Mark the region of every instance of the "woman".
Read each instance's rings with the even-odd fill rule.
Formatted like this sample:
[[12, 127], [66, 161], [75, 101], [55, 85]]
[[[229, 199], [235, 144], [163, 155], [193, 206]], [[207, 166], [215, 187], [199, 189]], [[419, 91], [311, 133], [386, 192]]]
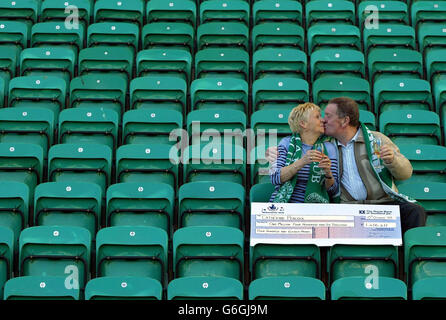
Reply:
[[314, 202], [321, 203], [338, 202], [339, 188], [337, 151], [334, 144], [325, 140], [324, 133], [324, 124], [319, 107], [312, 103], [306, 103], [293, 108], [289, 116], [288, 121], [293, 135], [281, 139], [277, 150], [278, 154], [277, 159], [271, 168], [270, 174], [272, 183], [276, 186], [269, 202], [289, 202], [293, 203]]

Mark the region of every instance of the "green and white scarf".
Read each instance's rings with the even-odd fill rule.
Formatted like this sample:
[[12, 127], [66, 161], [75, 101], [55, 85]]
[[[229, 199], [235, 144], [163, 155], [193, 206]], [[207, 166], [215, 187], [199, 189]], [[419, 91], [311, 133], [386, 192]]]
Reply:
[[[329, 203], [329, 197], [324, 183], [325, 179], [321, 169], [318, 167], [318, 163], [312, 162], [310, 165], [310, 173], [307, 184], [304, 200], [305, 203]], [[297, 173], [294, 177], [281, 185], [274, 199], [274, 203], [288, 203], [294, 191], [297, 181], [298, 176]], [[292, 135], [289, 146], [285, 166], [288, 166], [301, 158], [302, 154], [302, 142], [300, 136], [296, 133]], [[323, 137], [320, 137], [313, 146], [313, 150], [319, 147], [327, 154], [326, 148], [323, 145]]]
[[383, 161], [380, 159], [373, 159], [373, 145], [376, 138], [370, 130], [363, 124], [361, 124], [361, 128], [364, 138], [366, 148], [370, 164], [376, 177], [384, 190], [390, 197], [396, 201], [403, 202], [409, 202], [416, 203], [417, 201], [403, 194], [398, 193], [393, 190], [392, 187], [393, 180], [390, 172], [385, 166], [378, 172], [375, 167], [373, 163], [375, 161]]

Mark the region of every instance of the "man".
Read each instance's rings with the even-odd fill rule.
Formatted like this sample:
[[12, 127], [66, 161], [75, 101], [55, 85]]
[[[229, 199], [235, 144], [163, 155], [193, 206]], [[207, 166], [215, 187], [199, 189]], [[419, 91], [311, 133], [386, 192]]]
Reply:
[[[357, 103], [349, 98], [342, 97], [331, 99], [324, 110], [324, 125], [325, 135], [333, 137], [337, 140], [339, 155], [339, 173], [341, 177], [341, 203], [348, 203], [399, 205], [400, 209], [402, 231], [403, 235], [408, 229], [425, 225], [426, 214], [423, 208], [407, 197], [398, 193], [393, 180], [406, 180], [412, 176], [412, 167], [408, 159], [401, 154], [398, 148], [388, 137], [381, 133], [367, 130], [359, 121], [359, 109]], [[374, 169], [371, 164], [380, 160], [372, 155], [372, 144], [376, 143], [379, 138], [382, 143], [379, 154], [384, 166], [384, 169]], [[276, 157], [276, 150], [270, 148], [268, 152], [270, 161]]]

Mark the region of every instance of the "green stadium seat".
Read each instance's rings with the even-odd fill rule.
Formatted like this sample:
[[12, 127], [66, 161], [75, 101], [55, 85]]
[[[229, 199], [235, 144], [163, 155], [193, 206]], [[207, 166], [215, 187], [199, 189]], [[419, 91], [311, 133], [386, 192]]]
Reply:
[[59, 138], [59, 143], [80, 144], [92, 143], [106, 145], [113, 151], [117, 148], [118, 142], [118, 115], [115, 111], [108, 109], [101, 110], [97, 108], [70, 108], [62, 111], [59, 116], [59, 126], [58, 130]]
[[253, 129], [256, 140], [252, 142], [252, 146], [264, 146], [277, 145], [280, 141], [280, 140], [286, 136], [291, 135], [291, 130], [288, 123], [288, 119], [289, 113], [282, 110], [271, 110], [265, 109], [254, 112], [251, 116], [251, 129]]
[[250, 268], [252, 280], [263, 278], [282, 276], [291, 277], [304, 277], [321, 278], [321, 262], [320, 249], [315, 245], [291, 244], [276, 244], [258, 243], [250, 247]]
[[306, 27], [307, 29], [316, 24], [325, 24], [329, 25], [342, 23], [346, 24], [355, 25], [356, 19], [355, 8], [355, 4], [350, 1], [339, 1], [331, 2], [318, 0], [314, 0], [308, 2], [305, 7], [306, 15]]
[[166, 110], [173, 110], [185, 115], [187, 108], [187, 85], [186, 81], [178, 77], [173, 77], [145, 76], [147, 77], [134, 78], [130, 83], [130, 109], [143, 109], [152, 111], [161, 109]]
[[249, 80], [249, 55], [245, 50], [232, 48], [210, 48], [198, 51], [195, 56], [195, 78], [218, 77], [223, 77], [238, 78], [247, 81]]
[[168, 237], [165, 231], [156, 227], [142, 226], [115, 226], [101, 229], [97, 234], [96, 239], [96, 268], [98, 277], [119, 276], [132, 276], [152, 278], [158, 280], [163, 286], [167, 285], [167, 265]]
[[200, 50], [208, 48], [239, 48], [248, 51], [249, 43], [249, 31], [247, 26], [240, 22], [208, 22], [198, 26], [197, 31], [197, 36], [196, 40], [197, 44], [197, 50]]
[[206, 277], [224, 277], [233, 278], [243, 282], [244, 259], [243, 258], [243, 247], [244, 239], [243, 232], [236, 228], [217, 226], [192, 226], [178, 229], [173, 236], [173, 264], [174, 278], [205, 276]]
[[446, 299], [446, 290], [445, 292], [446, 284], [446, 277], [432, 277], [419, 280], [413, 285], [412, 290], [412, 300], [442, 300]]
[[35, 226], [23, 230], [20, 235], [19, 244], [19, 276], [34, 276], [41, 277], [54, 276], [64, 279], [65, 287], [79, 288], [84, 288], [85, 284], [90, 279], [91, 243], [91, 235], [88, 230], [80, 227], [66, 226]]
[[417, 50], [416, 46], [415, 35], [415, 31], [413, 27], [407, 25], [395, 24], [382, 24], [380, 23], [378, 28], [374, 29], [372, 28], [364, 29], [363, 34], [363, 44], [364, 52], [367, 56], [372, 51], [377, 48], [404, 48], [408, 49]]
[[430, 84], [426, 80], [402, 78], [396, 79], [383, 79], [377, 80], [374, 84], [374, 100], [375, 114], [378, 115], [386, 111], [399, 110], [426, 110], [428, 111], [433, 110], [433, 104]]
[[354, 76], [364, 78], [365, 76], [365, 72], [364, 55], [360, 51], [348, 49], [321, 49], [312, 53], [310, 59], [311, 72], [312, 82], [318, 78], [328, 75], [335, 75], [340, 74], [344, 76]]
[[329, 100], [336, 97], [345, 96], [349, 97], [355, 100], [360, 110], [372, 111], [371, 95], [369, 82], [367, 80], [349, 76], [326, 76], [313, 81], [313, 101], [324, 110]]
[[308, 101], [309, 97], [309, 85], [307, 81], [300, 79], [276, 77], [270, 77], [256, 80], [252, 83], [252, 94], [253, 112], [260, 110], [271, 110], [273, 109], [288, 112], [297, 105]]
[[207, 181], [225, 181], [238, 183], [245, 186], [246, 182], [246, 153], [245, 149], [235, 144], [211, 143], [204, 145], [192, 145], [184, 150], [182, 159], [183, 167], [183, 179], [184, 183], [188, 182]]
[[377, 48], [368, 55], [368, 61], [369, 79], [376, 81], [382, 78], [408, 78], [423, 79], [423, 60], [422, 56], [418, 51], [407, 49]]
[[192, 54], [194, 50], [195, 30], [192, 26], [186, 23], [176, 22], [153, 22], [145, 25], [142, 30], [142, 49], [149, 49], [156, 48], [165, 50], [172, 48], [185, 50]]
[[57, 76], [65, 80], [68, 85], [70, 81], [75, 75], [75, 65], [77, 64], [76, 57], [73, 51], [67, 48], [51, 47], [42, 47], [38, 48], [27, 48], [21, 52], [20, 61], [20, 74], [23, 76], [28, 76], [33, 75], [42, 77], [48, 75], [52, 75]]
[[243, 286], [241, 282], [236, 279], [224, 277], [192, 276], [194, 277], [186, 277], [174, 279], [169, 283], [167, 292], [168, 300], [204, 300], [202, 299], [211, 300], [243, 300]]
[[427, 214], [426, 225], [429, 226], [446, 226], [446, 197], [444, 191], [446, 187], [446, 183], [425, 181], [411, 183], [409, 180], [408, 182], [399, 184], [398, 187], [399, 192], [409, 196], [416, 200], [425, 210]]
[[374, 0], [370, 1], [361, 1], [358, 5], [357, 16], [358, 14], [359, 25], [362, 31], [365, 28], [364, 23], [370, 23], [372, 27], [375, 22], [376, 24], [375, 18], [378, 19], [380, 24], [400, 24], [409, 25], [409, 12], [408, 5], [403, 1], [379, 1]]
[[70, 48], [77, 55], [80, 50], [84, 48], [85, 35], [85, 31], [82, 25], [79, 23], [79, 29], [67, 28], [71, 26], [59, 21], [51, 21], [49, 22], [42, 22], [33, 25], [31, 30], [30, 47], [49, 47], [60, 46]]
[[136, 53], [139, 49], [139, 28], [135, 24], [123, 22], [101, 22], [92, 24], [88, 27], [87, 36], [87, 47], [93, 47], [97, 46], [106, 47], [114, 46], [127, 47], [133, 49], [133, 53]]
[[30, 143], [40, 145], [43, 150], [45, 159], [47, 156], [47, 152], [50, 146], [54, 143], [56, 139], [54, 135], [55, 129], [55, 124], [56, 120], [52, 111], [42, 108], [33, 107], [29, 108], [21, 107], [15, 108], [6, 108], [0, 109], [0, 143]]
[[266, 22], [287, 22], [297, 24], [302, 26], [303, 14], [303, 8], [301, 3], [297, 1], [283, 0], [279, 1], [267, 0], [263, 0], [254, 2], [253, 7], [253, 21], [254, 25]]
[[361, 110], [360, 111], [360, 122], [364, 123], [370, 130], [375, 131], [376, 131], [377, 128], [376, 123], [376, 119], [375, 115], [371, 111]]
[[[1, 51], [0, 52], [0, 78], [3, 84], [1, 85], [0, 102], [0, 106], [3, 106], [3, 101], [5, 86], [9, 84], [9, 81], [13, 78], [17, 76], [17, 69], [19, 58], [19, 51], [17, 48], [10, 46], [3, 46], [0, 44]], [[0, 35], [1, 38], [1, 32]]]
[[134, 183], [118, 183], [110, 186], [107, 190], [106, 226], [150, 226], [162, 229], [171, 237], [171, 233], [174, 213], [175, 201], [175, 196], [174, 189], [170, 186], [164, 183], [152, 182], [139, 182]]
[[0, 226], [0, 247], [1, 251], [0, 256], [0, 293], [3, 297], [3, 292], [4, 286], [7, 281], [12, 278], [13, 273], [14, 257], [14, 245], [15, 247], [14, 238], [14, 234], [12, 230], [6, 227]]
[[122, 114], [126, 108], [126, 96], [128, 88], [127, 81], [119, 75], [113, 74], [96, 74], [92, 75], [86, 75], [77, 77], [72, 80], [70, 84], [70, 107], [97, 108], [95, 109], [101, 108], [115, 110], [118, 114], [120, 120]]
[[115, 46], [106, 47], [98, 46], [96, 47], [91, 47], [81, 50], [79, 54], [79, 62], [78, 71], [80, 76], [90, 74], [98, 75], [99, 74], [105, 74], [108, 76], [112, 74], [116, 74], [122, 76], [127, 81], [133, 78], [134, 56], [131, 48]]
[[329, 273], [330, 283], [342, 278], [368, 275], [367, 268], [371, 265], [376, 268], [376, 272], [379, 272], [379, 277], [398, 277], [398, 248], [390, 245], [348, 245], [336, 244], [330, 248], [327, 257], [327, 269]]
[[201, 144], [210, 142], [215, 143], [231, 143], [243, 147], [244, 145], [244, 138], [247, 124], [246, 115], [242, 111], [232, 110], [214, 110], [202, 109], [189, 112], [187, 116], [187, 130], [191, 136], [190, 143], [193, 144]]
[[27, 185], [30, 191], [30, 199], [33, 199], [34, 189], [39, 183], [43, 181], [43, 166], [44, 160], [42, 147], [34, 144], [16, 143], [0, 143], [0, 181], [9, 182], [14, 181], [24, 183]]
[[12, 48], [18, 51], [28, 47], [28, 43], [30, 36], [30, 32], [28, 26], [25, 22], [15, 21], [10, 21], [0, 20], [0, 44], [1, 48]]
[[111, 276], [109, 277], [101, 277], [92, 279], [86, 284], [85, 291], [85, 300], [162, 300], [162, 287], [158, 280], [145, 277], [127, 276]]
[[247, 136], [248, 142], [247, 150], [251, 150], [250, 153], [251, 184], [262, 183], [269, 183], [271, 182], [269, 174], [269, 163], [266, 157], [266, 149], [270, 146], [277, 146], [282, 138], [291, 134], [291, 130], [288, 123], [288, 112], [284, 112], [280, 110], [261, 110], [253, 113], [251, 117], [251, 128], [250, 135]]
[[380, 131], [388, 136], [393, 142], [399, 146], [403, 144], [417, 144], [415, 145], [426, 144], [441, 145], [441, 135], [440, 118], [435, 112], [423, 110], [410, 110], [406, 111], [402, 110], [394, 110], [390, 111], [382, 112], [379, 117]]
[[210, 22], [241, 22], [248, 26], [250, 18], [250, 4], [243, 0], [235, 0], [228, 2], [224, 2], [217, 0], [210, 0], [208, 1], [204, 1], [200, 6], [200, 23], [202, 24]]
[[331, 25], [327, 24], [316, 24], [310, 27], [307, 32], [308, 46], [308, 52], [309, 54], [321, 48], [341, 48], [361, 50], [361, 35], [358, 27], [346, 24], [340, 24], [336, 23]]
[[137, 70], [136, 73], [137, 77], [141, 77], [153, 75], [158, 76], [162, 75], [180, 77], [189, 83], [191, 79], [192, 56], [189, 51], [178, 49], [174, 49], [149, 49], [138, 52], [136, 59], [136, 66]]
[[164, 108], [154, 109], [153, 110], [139, 109], [126, 111], [123, 116], [123, 123], [122, 144], [167, 144], [174, 145], [178, 140], [170, 137], [172, 132], [177, 132], [183, 129], [183, 116], [180, 112], [173, 110], [164, 110]]
[[34, 201], [34, 226], [75, 226], [88, 229], [93, 239], [97, 231], [101, 225], [102, 211], [102, 192], [99, 186], [86, 182], [49, 182], [40, 184], [36, 187]]
[[406, 232], [404, 236], [404, 243], [405, 269], [407, 285], [409, 289], [419, 281], [427, 279], [431, 279], [437, 277], [446, 277], [446, 248], [445, 244], [446, 226], [434, 226], [430, 227], [426, 226], [411, 229]]
[[152, 0], [147, 3], [146, 13], [147, 17], [147, 23], [160, 22], [178, 22], [187, 23], [194, 27], [196, 23], [197, 7], [195, 1], [187, 0], [167, 2], [162, 0]]
[[5, 107], [5, 103], [6, 97], [5, 93], [6, 85], [6, 81], [2, 78], [0, 78], [0, 106], [1, 108]]
[[183, 184], [179, 189], [178, 204], [178, 228], [194, 226], [224, 226], [236, 228], [244, 230], [245, 210], [245, 193], [244, 188], [240, 185], [232, 182], [218, 181], [209, 182], [205, 181], [193, 182]]
[[418, 42], [419, 50], [425, 57], [429, 51], [434, 51], [440, 49], [445, 49], [446, 29], [441, 22], [436, 24], [424, 24], [419, 27], [417, 35], [418, 37]]
[[288, 48], [304, 50], [304, 31], [302, 27], [296, 24], [288, 22], [266, 22], [254, 26], [252, 29], [251, 44], [254, 52], [260, 49], [268, 47], [277, 48]]
[[190, 87], [191, 105], [191, 110], [206, 109], [213, 109], [219, 110], [223, 109], [228, 110], [238, 110], [247, 113], [248, 109], [248, 83], [244, 80], [233, 78], [203, 78], [201, 79], [197, 79], [192, 82]]
[[268, 183], [261, 183], [252, 185], [251, 189], [250, 190], [250, 202], [268, 202], [271, 197], [271, 196], [274, 191], [275, 187], [268, 180]]
[[249, 286], [249, 300], [325, 300], [326, 296], [324, 283], [320, 280], [314, 278], [306, 277], [282, 276], [276, 277], [269, 277], [257, 279], [251, 282]]
[[431, 83], [433, 87], [442, 75], [446, 74], [445, 70], [446, 66], [446, 49], [436, 49], [438, 50], [428, 51], [425, 57], [426, 79]]
[[37, 22], [40, 11], [40, 1], [30, 0], [23, 0], [19, 1], [5, 1], [0, 4], [0, 20], [12, 20], [16, 21], [25, 22], [29, 26], [31, 26]]
[[417, 30], [420, 26], [428, 24], [433, 25], [435, 24], [440, 25], [444, 23], [444, 19], [446, 12], [446, 8], [445, 4], [441, 1], [414, 1], [411, 6], [411, 16], [412, 24]]
[[57, 118], [60, 111], [66, 107], [67, 87], [67, 83], [56, 76], [47, 76], [26, 76], [13, 78], [9, 84], [8, 101], [9, 107], [34, 107], [45, 108], [51, 110]]
[[169, 184], [175, 191], [178, 185], [178, 163], [177, 154], [172, 151], [172, 146], [167, 144], [130, 144], [123, 145], [117, 149], [116, 156], [116, 178], [117, 182], [130, 182], [141, 183], [149, 181], [152, 182], [160, 182]]
[[270, 167], [269, 163], [266, 157], [266, 149], [267, 149], [266, 145], [261, 145], [251, 149], [250, 158], [251, 185], [258, 184], [270, 184], [271, 181], [269, 173]]
[[23, 276], [12, 278], [5, 284], [4, 295], [4, 300], [80, 300], [81, 297], [79, 288], [67, 288], [65, 281], [66, 275], [64, 277], [56, 276]]
[[6, 228], [13, 232], [13, 248], [15, 252], [18, 252], [18, 243], [20, 232], [28, 226], [30, 212], [29, 210], [31, 201], [29, 188], [25, 183], [6, 181], [0, 181], [0, 228]]
[[[39, 17], [41, 22], [56, 21], [66, 21], [67, 17], [71, 16], [73, 20], [70, 22], [73, 23], [78, 22], [82, 24], [85, 29], [89, 25], [92, 13], [93, 3], [89, 0], [72, 0], [68, 3], [69, 2], [62, 2], [58, 0], [47, 0], [43, 1], [42, 0], [40, 16]], [[76, 20], [73, 16], [77, 14]]]
[[441, 182], [446, 183], [446, 171], [444, 170], [446, 167], [446, 147], [442, 146], [425, 144], [406, 144], [399, 147], [401, 153], [410, 161], [413, 168], [413, 172], [411, 178], [402, 182], [395, 181], [397, 185], [401, 183], [410, 182], [418, 183], [431, 182]]
[[[446, 86], [444, 85], [446, 78], [446, 73], [445, 75], [441, 75], [436, 77], [436, 78], [433, 82], [433, 93], [435, 101], [435, 111], [440, 117], [443, 126], [446, 120], [446, 110], [445, 106], [446, 98]], [[446, 135], [444, 137], [446, 140]]]
[[94, 3], [94, 21], [97, 22], [109, 21], [116, 22], [128, 22], [133, 23], [140, 27], [142, 26], [144, 17], [144, 2], [140, 0], [126, 0], [125, 2], [121, 1], [97, 0]]
[[334, 282], [331, 287], [331, 299], [334, 300], [407, 300], [407, 288], [405, 283], [398, 279], [383, 276], [379, 276], [376, 280], [379, 284], [378, 288], [366, 287], [367, 284], [371, 285], [371, 283], [366, 283], [367, 278], [358, 276], [356, 277], [348, 277], [340, 279]]
[[48, 182], [62, 182], [66, 183], [75, 182], [88, 182], [95, 183], [101, 187], [102, 195], [105, 196], [105, 191], [107, 187], [111, 183], [112, 151], [108, 146], [97, 144], [57, 144], [50, 148], [48, 156]]
[[307, 56], [304, 52], [297, 49], [279, 48], [265, 48], [256, 50], [253, 54], [252, 60], [253, 68], [253, 76], [254, 80], [266, 77], [292, 77], [306, 80], [307, 76]]

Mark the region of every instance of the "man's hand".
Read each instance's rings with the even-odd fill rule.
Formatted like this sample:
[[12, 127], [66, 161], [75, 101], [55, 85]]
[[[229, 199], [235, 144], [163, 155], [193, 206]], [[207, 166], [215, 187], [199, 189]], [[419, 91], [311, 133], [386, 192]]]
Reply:
[[332, 176], [331, 167], [331, 161], [329, 157], [325, 155], [323, 155], [323, 157], [321, 161], [319, 163], [319, 168], [323, 169], [325, 174], [325, 176]]
[[390, 147], [387, 145], [383, 145], [381, 148], [380, 152], [380, 156], [382, 160], [383, 160], [385, 164], [390, 164], [393, 162], [395, 155], [394, 150]]

